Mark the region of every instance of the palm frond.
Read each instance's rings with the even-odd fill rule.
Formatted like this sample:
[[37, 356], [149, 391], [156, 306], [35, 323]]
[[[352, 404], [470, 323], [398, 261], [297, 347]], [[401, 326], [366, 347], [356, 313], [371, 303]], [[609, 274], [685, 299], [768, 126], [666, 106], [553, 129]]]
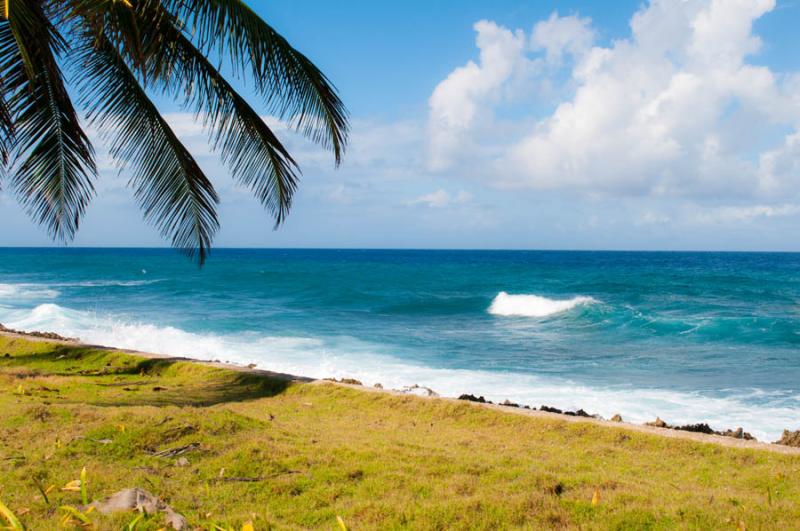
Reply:
[[82, 44], [79, 63], [83, 80], [81, 84], [81, 101], [87, 107], [89, 120], [109, 138], [111, 154], [125, 164], [131, 164], [134, 172], [131, 184], [148, 220], [157, 226], [164, 237], [171, 238], [172, 244], [190, 256], [196, 256], [200, 264], [205, 261], [214, 235], [219, 227], [216, 211], [218, 197], [212, 185], [192, 156], [179, 140], [148, 96], [118, 51], [104, 35], [98, 37], [88, 34]]
[[304, 55], [291, 46], [283, 37], [257, 15], [242, 0], [163, 0], [164, 4], [181, 20], [187, 21], [185, 29], [199, 44], [200, 49], [205, 53], [216, 51], [229, 58], [235, 69], [241, 65], [243, 75], [249, 70], [257, 91], [265, 100], [270, 112], [285, 120], [311, 140], [333, 151], [338, 166], [347, 143], [348, 130], [347, 111], [330, 80]]
[[222, 160], [228, 165], [234, 178], [252, 190], [261, 203], [272, 213], [276, 221], [276, 226], [283, 222], [290, 209], [293, 195], [297, 185], [299, 171], [295, 162], [272, 130], [242, 96], [238, 94], [222, 75], [179, 29], [175, 24], [168, 24], [169, 16], [157, 15], [162, 21], [158, 28], [158, 37], [168, 43], [162, 54], [152, 57], [156, 65], [166, 62], [164, 55], [169, 55], [172, 67], [168, 77], [155, 66], [148, 69], [150, 78], [161, 82], [162, 88], [176, 96], [184, 98], [186, 103], [204, 123], [210, 134], [213, 147], [220, 152]]
[[29, 214], [45, 226], [54, 238], [66, 241], [72, 239], [79, 226], [81, 218], [94, 193], [92, 179], [96, 172], [93, 150], [88, 138], [82, 129], [66, 88], [58, 62], [58, 56], [67, 50], [67, 44], [48, 18], [41, 2], [34, 0], [11, 2], [8, 29], [14, 42], [8, 41], [8, 33], [0, 34], [0, 57], [2, 61], [0, 73], [8, 100], [8, 112], [15, 125], [14, 130], [12, 183]]
[[[10, 148], [14, 140], [14, 125], [13, 121], [6, 97], [6, 80], [0, 76], [0, 163], [4, 169], [9, 160]], [[8, 64], [10, 66], [18, 55], [18, 51], [16, 47], [16, 42], [10, 27], [8, 20], [0, 20], [0, 73], [7, 70], [2, 66]], [[0, 172], [1, 179], [5, 172]]]

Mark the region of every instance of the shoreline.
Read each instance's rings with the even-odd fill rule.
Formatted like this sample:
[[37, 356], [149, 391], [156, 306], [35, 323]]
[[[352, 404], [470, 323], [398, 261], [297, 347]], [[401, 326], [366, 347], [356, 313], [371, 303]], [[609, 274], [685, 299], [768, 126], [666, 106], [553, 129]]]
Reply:
[[406, 386], [403, 390], [364, 385], [353, 379], [314, 378], [260, 369], [253, 365], [247, 366], [216, 360], [204, 360], [181, 356], [172, 356], [110, 346], [85, 343], [75, 338], [67, 338], [51, 332], [24, 331], [9, 329], [0, 324], [0, 335], [28, 340], [54, 343], [119, 352], [148, 359], [158, 359], [189, 362], [241, 372], [313, 385], [336, 385], [373, 393], [379, 393], [397, 396], [413, 396], [427, 400], [436, 400], [455, 403], [469, 403], [474, 406], [511, 414], [575, 423], [588, 423], [609, 428], [614, 428], [659, 436], [667, 438], [700, 442], [735, 448], [764, 450], [789, 455], [800, 455], [800, 448], [772, 442], [761, 441], [740, 437], [746, 433], [742, 429], [728, 430], [724, 436], [721, 432], [709, 433], [685, 429], [709, 425], [703, 424], [691, 426], [670, 426], [657, 417], [654, 423], [636, 424], [619, 420], [611, 420], [587, 413], [580, 408], [577, 412], [564, 411], [548, 406], [537, 408], [508, 402], [496, 403], [468, 394], [457, 397], [441, 396], [428, 388], [415, 385]]

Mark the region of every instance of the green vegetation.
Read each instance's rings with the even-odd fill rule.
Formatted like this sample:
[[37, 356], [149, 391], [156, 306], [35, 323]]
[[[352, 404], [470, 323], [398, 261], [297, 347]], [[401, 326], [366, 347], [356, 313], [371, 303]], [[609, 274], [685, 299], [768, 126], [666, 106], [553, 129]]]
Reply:
[[[57, 529], [65, 520], [77, 525], [83, 516], [99, 529], [157, 529], [164, 524], [159, 514], [137, 520], [134, 512], [108, 516], [80, 511], [83, 496], [97, 500], [125, 488], [140, 487], [159, 497], [187, 518], [192, 527], [241, 529], [249, 521], [258, 530], [272, 527], [339, 529], [338, 516], [349, 529], [444, 528], [616, 528], [789, 529], [800, 520], [800, 457], [763, 451], [735, 449], [593, 425], [509, 414], [466, 403], [364, 391], [334, 384], [293, 383], [250, 373], [183, 361], [140, 358], [129, 354], [2, 336], [0, 348], [0, 499], [27, 529]], [[168, 450], [189, 447], [184, 454], [169, 456]]]

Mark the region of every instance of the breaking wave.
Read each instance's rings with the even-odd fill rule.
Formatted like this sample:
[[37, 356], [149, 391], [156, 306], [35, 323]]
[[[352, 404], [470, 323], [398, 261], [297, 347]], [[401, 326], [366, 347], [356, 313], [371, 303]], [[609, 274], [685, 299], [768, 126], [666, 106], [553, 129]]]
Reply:
[[568, 311], [578, 306], [591, 304], [599, 302], [590, 296], [577, 296], [573, 298], [564, 300], [552, 299], [536, 295], [511, 295], [502, 290], [493, 300], [488, 310], [489, 314], [501, 316], [545, 317], [555, 314]]

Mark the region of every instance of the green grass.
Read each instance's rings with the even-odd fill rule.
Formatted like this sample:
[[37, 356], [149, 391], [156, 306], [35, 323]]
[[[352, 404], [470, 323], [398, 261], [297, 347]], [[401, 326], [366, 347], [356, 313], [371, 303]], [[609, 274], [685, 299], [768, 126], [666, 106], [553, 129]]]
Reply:
[[[86, 491], [89, 499], [102, 498], [124, 488], [141, 487], [162, 498], [199, 529], [238, 528], [250, 520], [256, 529], [311, 528], [338, 529], [337, 515], [352, 529], [492, 529], [515, 528], [650, 529], [694, 528], [703, 529], [790, 529], [800, 520], [800, 457], [756, 450], [734, 449], [589, 424], [508, 414], [466, 403], [369, 392], [331, 384], [303, 384], [176, 360], [150, 360], [114, 351], [72, 347], [0, 336], [0, 498], [28, 529], [58, 529], [64, 513], [59, 507], [81, 505], [81, 492], [60, 489], [87, 469]], [[97, 529], [120, 529], [137, 515], [104, 516], [88, 514]], [[198, 442], [200, 448], [184, 455], [189, 466], [178, 466], [177, 460], [150, 454]], [[159, 516], [140, 520], [137, 529], [156, 529], [164, 525]], [[53, 485], [46, 501], [40, 490]], [[591, 504], [596, 491], [600, 502]]]

